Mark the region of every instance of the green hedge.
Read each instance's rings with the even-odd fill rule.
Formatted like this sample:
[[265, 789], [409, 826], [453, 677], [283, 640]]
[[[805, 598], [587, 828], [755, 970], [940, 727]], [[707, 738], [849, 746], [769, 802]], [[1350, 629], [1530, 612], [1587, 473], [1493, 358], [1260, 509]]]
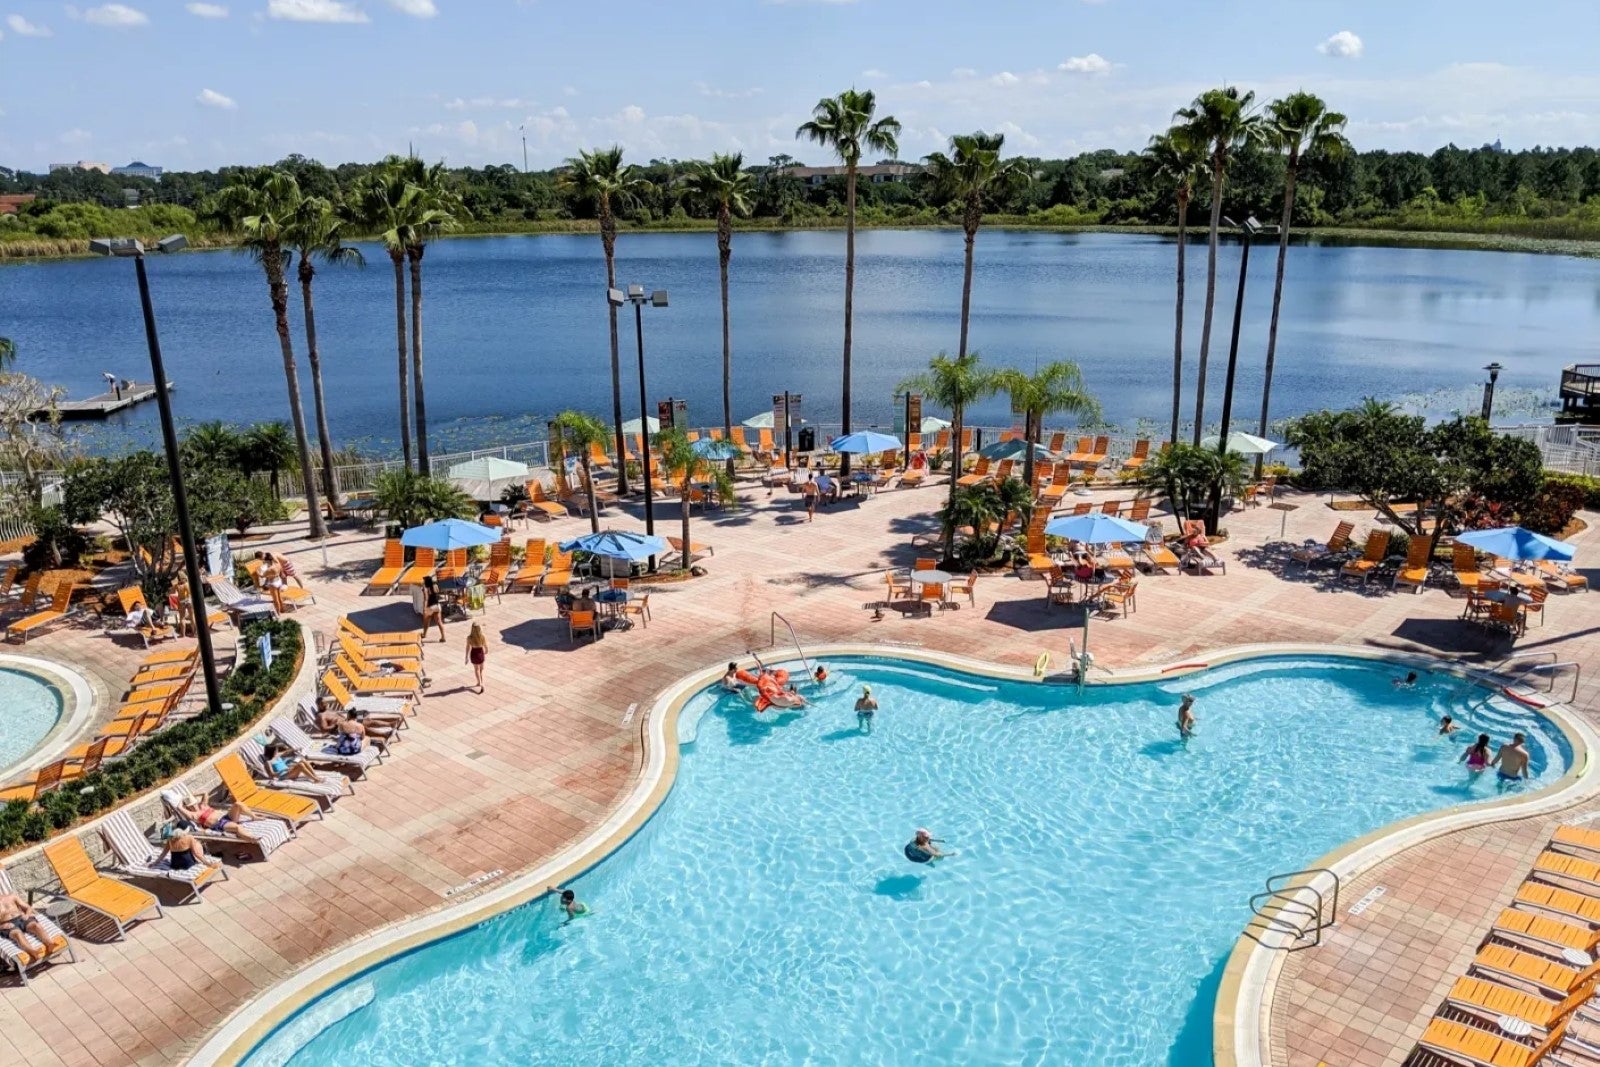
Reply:
[[[240, 662], [222, 682], [222, 702], [235, 705], [229, 710], [176, 723], [148, 737], [129, 753], [65, 787], [45, 795], [39, 802], [11, 801], [0, 811], [0, 853], [23, 842], [39, 842], [85, 818], [101, 813], [129, 797], [176, 776], [205, 759], [240, 735], [293, 683], [303, 649], [300, 626], [280, 619], [247, 624], [240, 637]], [[263, 634], [271, 634], [274, 651], [272, 667], [263, 670], [257, 643]]]
[[1546, 472], [1546, 484], [1554, 483], [1575, 486], [1584, 492], [1583, 506], [1586, 510], [1600, 511], [1600, 477], [1566, 473]]

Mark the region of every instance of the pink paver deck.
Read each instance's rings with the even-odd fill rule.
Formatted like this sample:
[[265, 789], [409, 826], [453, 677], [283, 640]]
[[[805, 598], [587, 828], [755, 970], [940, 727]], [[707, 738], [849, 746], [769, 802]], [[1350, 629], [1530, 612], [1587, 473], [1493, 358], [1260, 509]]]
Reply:
[[[871, 618], [887, 569], [935, 552], [911, 547], [912, 531], [931, 528], [945, 492], [941, 482], [825, 509], [808, 525], [799, 497], [746, 488], [740, 512], [693, 521], [693, 539], [715, 547], [705, 578], [653, 588], [649, 626], [572, 646], [551, 598], [510, 593], [482, 619], [490, 640], [486, 694], [472, 692], [461, 623], [426, 651], [433, 685], [406, 739], [366, 783], [266, 864], [246, 865], [194, 904], [135, 927], [123, 943], [84, 942], [79, 962], [42, 971], [28, 988], [0, 985], [0, 1028], [9, 1065], [173, 1063], [250, 996], [320, 954], [397, 920], [443, 907], [443, 892], [493, 868], [515, 873], [544, 861], [594, 828], [626, 794], [642, 764], [639, 722], [623, 725], [624, 712], [685, 673], [766, 645], [772, 609], [791, 619], [805, 643], [894, 641], [1013, 665], [1030, 665], [1046, 649], [1061, 663], [1076, 612], [1045, 609], [1042, 584], [1009, 576], [980, 578], [976, 605], [923, 618]], [[1272, 1017], [1272, 1038], [1288, 1063], [1375, 1063], [1400, 1054], [1435, 994], [1548, 826], [1542, 823], [1457, 834], [1428, 848], [1504, 858], [1446, 863], [1469, 874], [1440, 891], [1425, 849], [1397, 861], [1416, 875], [1375, 874], [1391, 891], [1361, 924], [1347, 924], [1321, 949], [1295, 955]], [[1221, 646], [1277, 639], [1500, 658], [1504, 649], [1455, 621], [1461, 603], [1437, 589], [1413, 596], [1280, 572], [1279, 512], [1260, 507], [1228, 517], [1227, 575], [1143, 577], [1135, 613], [1093, 625], [1097, 661], [1113, 668], [1179, 660]], [[289, 555], [319, 600], [297, 616], [326, 633], [340, 614], [353, 613], [371, 630], [414, 629], [416, 619], [403, 599], [358, 596], [382, 550], [378, 533], [342, 526], [325, 551], [281, 527], [266, 544]], [[1600, 659], [1600, 598], [1552, 596], [1545, 620], [1518, 647], [1559, 649], [1563, 658]], [[66, 630], [29, 644], [29, 653], [95, 664], [116, 686], [141, 653], [88, 628]], [[1325, 539], [1340, 518], [1359, 518], [1357, 536], [1373, 525], [1371, 515], [1336, 513], [1304, 495], [1288, 518], [1288, 539]], [[1454, 909], [1415, 919], [1416, 939], [1384, 939], [1380, 927], [1411, 909]], [[587, 522], [573, 517], [514, 531], [514, 536], [570, 537], [587, 531]], [[1393, 950], [1381, 981], [1346, 960]], [[658, 507], [658, 533], [677, 536], [677, 502]], [[1589, 677], [1579, 698], [1585, 708], [1600, 701], [1600, 679]], [[1385, 1027], [1351, 1045], [1352, 1019]], [[613, 509], [608, 524], [638, 530], [642, 522]]]

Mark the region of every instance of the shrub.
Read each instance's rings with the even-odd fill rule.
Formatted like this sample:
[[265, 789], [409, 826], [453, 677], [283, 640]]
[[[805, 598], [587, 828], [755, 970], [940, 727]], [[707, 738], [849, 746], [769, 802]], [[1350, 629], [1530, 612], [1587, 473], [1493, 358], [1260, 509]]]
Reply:
[[31, 842], [41, 841], [48, 837], [52, 828], [49, 818], [43, 810], [35, 810], [27, 813], [21, 821], [21, 836], [24, 841]]
[[1583, 493], [1582, 507], [1587, 510], [1600, 511], [1600, 477], [1575, 474], [1547, 472], [1545, 479], [1545, 486], [1559, 485], [1572, 486], [1580, 489]]
[[1568, 525], [1576, 511], [1585, 505], [1586, 491], [1582, 486], [1547, 479], [1545, 484], [1523, 510], [1520, 516], [1521, 525], [1535, 532], [1548, 535], [1558, 535]]

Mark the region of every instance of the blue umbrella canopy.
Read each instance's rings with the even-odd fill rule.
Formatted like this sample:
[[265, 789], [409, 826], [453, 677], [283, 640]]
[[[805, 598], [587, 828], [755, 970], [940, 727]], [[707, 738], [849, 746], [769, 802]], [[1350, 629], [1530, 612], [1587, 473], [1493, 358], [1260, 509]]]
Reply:
[[563, 552], [582, 551], [601, 556], [632, 561], [641, 561], [667, 553], [668, 543], [661, 537], [626, 531], [607, 530], [582, 536], [559, 543]]
[[439, 551], [448, 551], [482, 545], [491, 545], [502, 539], [499, 530], [468, 521], [456, 519], [445, 519], [409, 529], [403, 533], [401, 540], [406, 547], [429, 548]]
[[[1027, 454], [1028, 446], [1025, 440], [1019, 438], [994, 442], [979, 450], [979, 456], [993, 460], [1022, 460]], [[1054, 454], [1042, 446], [1036, 444], [1033, 448], [1035, 460], [1052, 461], [1056, 458]]]
[[1458, 535], [1456, 541], [1504, 558], [1516, 560], [1547, 559], [1569, 561], [1575, 556], [1575, 546], [1528, 530], [1519, 526], [1471, 531]]
[[1065, 538], [1085, 544], [1101, 544], [1144, 541], [1148, 533], [1148, 526], [1101, 513], [1091, 513], [1082, 515], [1066, 516], [1049, 521], [1043, 530], [1047, 535]]
[[691, 448], [695, 454], [705, 459], [713, 461], [724, 461], [737, 458], [742, 454], [739, 448], [729, 441], [706, 438], [699, 438], [691, 444]]
[[894, 436], [873, 431], [859, 431], [833, 439], [828, 446], [832, 451], [842, 453], [861, 453], [868, 454], [900, 449], [904, 446], [900, 439]]

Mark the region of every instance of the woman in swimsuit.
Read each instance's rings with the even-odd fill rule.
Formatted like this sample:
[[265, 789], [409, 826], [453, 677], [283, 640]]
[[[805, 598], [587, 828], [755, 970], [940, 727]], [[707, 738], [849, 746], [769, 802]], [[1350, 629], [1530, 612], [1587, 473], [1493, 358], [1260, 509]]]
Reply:
[[480, 694], [484, 692], [484, 669], [487, 653], [487, 640], [480, 623], [473, 623], [466, 641], [466, 660], [474, 669], [477, 690]]
[[207, 856], [200, 842], [190, 834], [180, 829], [175, 828], [164, 836], [162, 844], [162, 856], [167, 859], [172, 869], [181, 871], [189, 869], [201, 864], [219, 866], [221, 862], [219, 858]]
[[205, 798], [198, 796], [189, 796], [183, 804], [178, 805], [178, 814], [201, 828], [227, 834], [245, 840], [256, 840], [255, 835], [244, 829], [242, 822], [259, 817], [255, 813], [240, 803], [232, 803], [225, 813], [209, 805]]
[[1459, 761], [1466, 764], [1468, 770], [1474, 773], [1480, 773], [1488, 768], [1491, 758], [1489, 750], [1490, 744], [1490, 737], [1486, 734], [1479, 734], [1477, 740], [1462, 756]]

